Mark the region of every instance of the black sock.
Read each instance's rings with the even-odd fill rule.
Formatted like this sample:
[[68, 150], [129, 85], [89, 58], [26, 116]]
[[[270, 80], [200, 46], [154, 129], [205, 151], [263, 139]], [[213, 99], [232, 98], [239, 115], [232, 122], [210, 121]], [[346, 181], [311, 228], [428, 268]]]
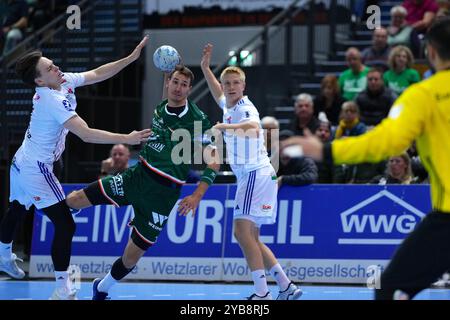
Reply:
[[111, 269], [111, 275], [115, 280], [120, 281], [134, 269], [134, 267], [130, 268], [132, 269], [127, 269], [124, 265], [121, 257], [114, 262], [114, 263]]

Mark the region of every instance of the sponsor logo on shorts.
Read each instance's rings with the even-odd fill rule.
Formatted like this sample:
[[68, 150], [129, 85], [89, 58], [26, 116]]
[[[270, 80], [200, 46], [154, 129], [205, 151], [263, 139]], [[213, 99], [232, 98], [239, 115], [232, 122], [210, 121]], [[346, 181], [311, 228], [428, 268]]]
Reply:
[[124, 196], [123, 181], [123, 177], [120, 175], [116, 175], [118, 176], [113, 176], [111, 180], [110, 181], [110, 185], [112, 192], [114, 196]]
[[168, 218], [168, 216], [165, 216], [160, 214], [156, 212], [152, 212], [152, 214], [153, 224], [150, 220], [149, 225], [149, 226], [158, 231], [162, 231], [162, 228]]
[[270, 205], [264, 205], [263, 204], [262, 209], [264, 212], [268, 212], [268, 211], [272, 210], [272, 206]]
[[41, 198], [39, 196], [36, 196], [32, 198], [37, 202], [41, 201]]

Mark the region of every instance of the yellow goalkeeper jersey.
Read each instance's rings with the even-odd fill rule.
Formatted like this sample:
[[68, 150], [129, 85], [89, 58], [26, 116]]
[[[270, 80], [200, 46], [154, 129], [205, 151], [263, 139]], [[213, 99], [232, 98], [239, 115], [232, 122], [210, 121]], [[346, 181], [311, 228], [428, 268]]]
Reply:
[[337, 164], [345, 163], [350, 164], [365, 162], [377, 162], [404, 152], [415, 139], [421, 160], [428, 172], [430, 177], [432, 202], [433, 210], [450, 213], [450, 70], [445, 70], [437, 73], [429, 79], [410, 86], [395, 102], [391, 109], [388, 117], [379, 125], [369, 132], [361, 136], [342, 139], [333, 141], [331, 148], [333, 162]]

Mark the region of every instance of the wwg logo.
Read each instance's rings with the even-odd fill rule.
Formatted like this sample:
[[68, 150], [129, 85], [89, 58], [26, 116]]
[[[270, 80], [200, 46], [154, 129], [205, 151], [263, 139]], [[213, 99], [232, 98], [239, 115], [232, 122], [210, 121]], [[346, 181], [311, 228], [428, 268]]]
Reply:
[[[340, 214], [341, 218], [342, 230], [346, 237], [338, 239], [338, 244], [385, 245], [397, 245], [403, 241], [405, 235], [411, 232], [419, 221], [425, 216], [425, 214], [400, 198], [386, 190], [383, 190]], [[386, 208], [389, 208], [389, 214], [386, 214]]]

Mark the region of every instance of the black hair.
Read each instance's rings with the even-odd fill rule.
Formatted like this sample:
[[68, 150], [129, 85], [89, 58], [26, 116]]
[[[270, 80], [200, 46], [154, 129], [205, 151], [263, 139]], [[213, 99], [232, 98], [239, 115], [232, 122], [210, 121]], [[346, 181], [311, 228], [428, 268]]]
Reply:
[[37, 69], [37, 65], [39, 61], [42, 57], [42, 51], [33, 51], [22, 56], [17, 60], [15, 69], [17, 74], [23, 82], [31, 86], [36, 87], [35, 79], [41, 75]]
[[430, 28], [426, 36], [427, 41], [437, 52], [440, 58], [444, 60], [450, 61], [450, 18], [444, 17], [436, 20]]
[[192, 71], [190, 69], [183, 65], [177, 65], [174, 70], [170, 73], [169, 78], [170, 80], [175, 73], [176, 72], [178, 72], [183, 75], [190, 79], [190, 83], [191, 87], [194, 80], [194, 75]]

